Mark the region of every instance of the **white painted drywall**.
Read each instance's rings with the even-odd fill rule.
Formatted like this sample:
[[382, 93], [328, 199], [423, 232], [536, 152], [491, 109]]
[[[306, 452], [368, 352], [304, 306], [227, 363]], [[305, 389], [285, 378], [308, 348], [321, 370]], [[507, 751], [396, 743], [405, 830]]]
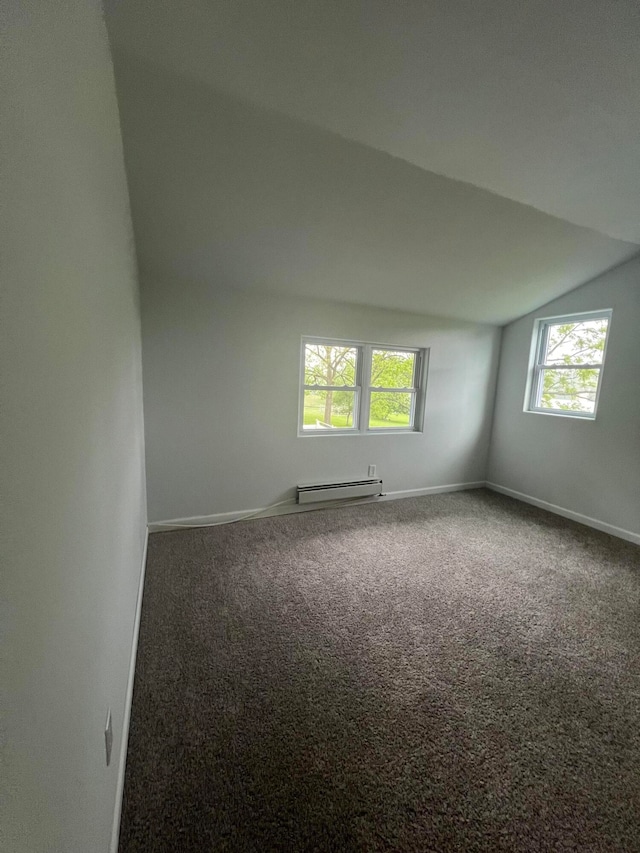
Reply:
[[245, 286], [386, 308], [502, 325], [631, 257], [639, 247], [611, 239], [475, 187], [437, 175], [369, 147], [234, 97], [126, 53], [115, 52], [114, 60], [138, 256], [142, 265], [230, 286]]
[[[0, 849], [13, 853], [106, 853], [110, 843], [134, 616], [145, 534], [145, 507], [139, 313], [135, 261], [111, 61], [100, 5], [96, 0], [8, 0], [1, 7], [2, 146], [2, 206], [0, 228], [2, 283], [1, 389], [2, 591], [2, 767], [0, 778]], [[103, 730], [108, 705], [113, 709], [114, 740], [112, 764], [106, 768]]]
[[440, 174], [475, 184], [568, 220], [640, 243], [640, 101], [640, 17], [636, 0], [492, 0], [488, 3], [442, 0], [295, 2], [288, 0], [190, 0], [107, 0], [110, 34], [118, 46], [217, 88], [310, 122]]
[[[490, 456], [487, 479], [502, 486], [634, 533], [640, 533], [640, 332], [640, 258], [636, 258], [504, 328]], [[523, 412], [525, 388], [534, 319], [603, 308], [613, 309], [597, 417], [594, 421]]]
[[[163, 277], [143, 272], [143, 353], [149, 516], [151, 522], [262, 507], [292, 497], [296, 483], [366, 476], [368, 464], [376, 464], [388, 492], [484, 479], [499, 340], [498, 328], [328, 301], [268, 294], [258, 290], [225, 289], [208, 282]], [[302, 334], [431, 348], [424, 434], [311, 437], [297, 435], [300, 351]]]

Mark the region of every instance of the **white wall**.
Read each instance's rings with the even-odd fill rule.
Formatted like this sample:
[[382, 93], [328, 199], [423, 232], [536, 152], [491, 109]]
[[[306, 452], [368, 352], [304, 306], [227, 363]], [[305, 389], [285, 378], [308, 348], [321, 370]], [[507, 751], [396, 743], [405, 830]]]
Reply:
[[[640, 20], [635, 2], [604, 2], [600, 0], [492, 0], [488, 3], [407, 0], [403, 3], [378, 0], [331, 2], [293, 2], [289, 0], [220, 0], [187, 4], [154, 0], [109, 0], [111, 34], [120, 47], [259, 104], [318, 125], [436, 173], [463, 180], [568, 220], [640, 243], [638, 126], [629, 118], [637, 113], [640, 76], [636, 52], [640, 37]], [[533, 252], [525, 252], [527, 267], [515, 272], [533, 271]], [[544, 285], [539, 279], [529, 311]], [[546, 301], [564, 292], [557, 277], [556, 290]]]
[[[145, 511], [139, 317], [135, 262], [111, 61], [100, 7], [96, 0], [8, 0], [1, 6], [2, 148], [2, 332], [1, 467], [2, 509], [2, 770], [0, 776], [0, 847], [8, 853], [106, 853], [110, 843], [133, 624], [145, 533]], [[113, 708], [114, 742], [112, 766], [105, 766], [103, 729], [108, 705]]]
[[[369, 462], [377, 465], [387, 491], [393, 491], [484, 480], [499, 338], [498, 328], [300, 297], [275, 296], [256, 290], [226, 289], [207, 282], [195, 282], [143, 273], [143, 347], [149, 519], [155, 521], [259, 508], [292, 496], [296, 483], [366, 475]], [[425, 347], [431, 347], [424, 434], [311, 437], [297, 435], [300, 347], [302, 334]]]
[[[511, 324], [504, 329], [488, 475], [488, 481], [640, 535], [640, 316], [640, 258], [636, 258]], [[544, 317], [605, 308], [613, 309], [597, 417], [594, 421], [523, 412], [524, 397], [534, 317]]]
[[502, 325], [631, 256], [638, 249], [473, 186], [430, 173], [387, 154], [253, 104], [117, 50], [114, 59], [138, 255], [143, 265], [229, 286], [264, 288], [299, 296], [317, 297]]

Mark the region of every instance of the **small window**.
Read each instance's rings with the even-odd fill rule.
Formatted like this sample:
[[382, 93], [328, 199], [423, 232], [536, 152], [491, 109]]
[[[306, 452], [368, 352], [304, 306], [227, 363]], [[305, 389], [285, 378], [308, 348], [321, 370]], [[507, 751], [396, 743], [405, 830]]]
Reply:
[[528, 411], [591, 419], [595, 418], [601, 382], [611, 310], [537, 320], [534, 329], [529, 387], [525, 407]]
[[386, 346], [357, 342], [304, 339], [302, 349], [302, 378], [299, 433], [303, 435], [353, 434], [418, 431], [422, 429], [422, 414], [426, 373], [426, 350]]

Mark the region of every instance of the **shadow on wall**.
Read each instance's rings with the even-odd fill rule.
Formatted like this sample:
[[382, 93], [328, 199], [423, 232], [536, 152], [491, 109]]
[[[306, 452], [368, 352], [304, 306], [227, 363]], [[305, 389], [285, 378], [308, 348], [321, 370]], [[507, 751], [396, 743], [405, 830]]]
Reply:
[[138, 252], [142, 264], [230, 286], [266, 287], [285, 292], [490, 323], [506, 321], [619, 261], [627, 246], [476, 187], [431, 173], [377, 150], [272, 111], [265, 110], [116, 50], [114, 58]]

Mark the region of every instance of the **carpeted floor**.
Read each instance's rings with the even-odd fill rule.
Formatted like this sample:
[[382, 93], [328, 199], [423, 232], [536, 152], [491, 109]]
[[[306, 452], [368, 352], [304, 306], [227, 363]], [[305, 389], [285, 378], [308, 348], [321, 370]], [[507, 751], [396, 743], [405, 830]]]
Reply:
[[208, 529], [152, 535], [150, 542], [125, 789], [120, 852], [209, 853], [213, 851], [477, 851], [640, 851], [640, 548], [490, 492], [480, 490], [278, 517]]

